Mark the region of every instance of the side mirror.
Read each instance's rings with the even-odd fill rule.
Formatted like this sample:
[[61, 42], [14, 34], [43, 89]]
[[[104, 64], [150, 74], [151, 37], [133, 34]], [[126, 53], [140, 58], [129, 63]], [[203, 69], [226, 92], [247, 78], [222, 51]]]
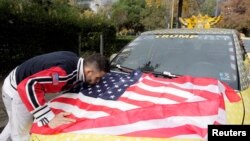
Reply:
[[117, 53], [115, 53], [111, 55], [109, 59], [110, 63], [117, 55]]

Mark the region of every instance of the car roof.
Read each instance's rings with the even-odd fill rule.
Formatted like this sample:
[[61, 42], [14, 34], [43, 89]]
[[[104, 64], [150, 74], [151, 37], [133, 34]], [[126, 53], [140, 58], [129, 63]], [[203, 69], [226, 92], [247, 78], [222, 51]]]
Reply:
[[236, 30], [232, 29], [215, 28], [211, 28], [207, 29], [203, 28], [196, 28], [192, 29], [184, 28], [181, 28], [177, 29], [162, 29], [150, 31], [143, 32], [142, 35], [151, 35], [168, 34], [178, 33], [193, 34], [235, 34], [236, 32]]

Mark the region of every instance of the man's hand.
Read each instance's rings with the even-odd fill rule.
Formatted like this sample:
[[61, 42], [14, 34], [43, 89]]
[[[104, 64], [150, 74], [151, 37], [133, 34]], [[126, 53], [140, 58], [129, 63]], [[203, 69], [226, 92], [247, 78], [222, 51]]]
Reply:
[[71, 123], [77, 121], [74, 119], [64, 117], [67, 116], [71, 114], [72, 113], [62, 112], [58, 114], [48, 123], [48, 125], [51, 129], [52, 127], [52, 129], [62, 125]]

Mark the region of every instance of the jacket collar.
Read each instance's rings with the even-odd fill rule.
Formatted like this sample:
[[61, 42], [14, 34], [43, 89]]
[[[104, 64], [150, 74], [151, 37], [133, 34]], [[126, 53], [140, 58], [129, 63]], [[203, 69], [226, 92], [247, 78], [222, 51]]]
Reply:
[[78, 61], [77, 68], [77, 80], [81, 81], [85, 81], [85, 76], [83, 71], [83, 67], [84, 59], [80, 57]]

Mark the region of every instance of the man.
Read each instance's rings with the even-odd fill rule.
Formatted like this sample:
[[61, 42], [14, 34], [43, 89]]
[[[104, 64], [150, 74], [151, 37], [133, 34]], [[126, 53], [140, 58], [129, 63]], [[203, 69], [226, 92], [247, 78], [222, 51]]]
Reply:
[[33, 120], [40, 126], [48, 125], [51, 128], [55, 128], [61, 125], [73, 122], [75, 120], [66, 117], [71, 113], [66, 113], [64, 112], [57, 115], [54, 114], [46, 103], [44, 96], [45, 93], [58, 93], [56, 92], [64, 93], [72, 89], [82, 81], [89, 84], [96, 84], [110, 69], [108, 60], [99, 54], [95, 54], [88, 57], [86, 59], [80, 58], [74, 53], [66, 51], [60, 51], [56, 52], [50, 53], [31, 58], [15, 68], [8, 76], [5, 80], [2, 89], [2, 97], [9, 117], [9, 121], [5, 128], [0, 135], [0, 140], [3, 141], [8, 140], [9, 136], [14, 141], [29, 141], [29, 131]]

